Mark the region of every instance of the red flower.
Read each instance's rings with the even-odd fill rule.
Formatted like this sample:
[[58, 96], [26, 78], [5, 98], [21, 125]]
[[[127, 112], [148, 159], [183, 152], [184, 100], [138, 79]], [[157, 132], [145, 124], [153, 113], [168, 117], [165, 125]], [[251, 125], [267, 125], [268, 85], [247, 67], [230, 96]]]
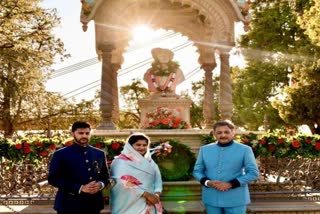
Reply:
[[314, 148], [316, 149], [314, 150], [320, 151], [320, 142], [318, 142], [320, 141], [316, 142]]
[[267, 148], [268, 151], [274, 152], [276, 150], [276, 146], [272, 144], [269, 144]]
[[153, 126], [157, 125], [155, 121], [153, 121], [149, 123], [149, 126]]
[[74, 143], [71, 141], [69, 141], [65, 143], [65, 146], [70, 146]]
[[293, 146], [291, 147], [298, 148], [300, 147], [300, 142], [299, 141], [295, 139], [296, 140], [293, 140], [291, 144]]
[[117, 142], [113, 142], [111, 145], [111, 149], [114, 150], [118, 150], [120, 148], [120, 144]]
[[259, 142], [261, 145], [265, 145], [266, 143], [267, 142], [263, 139], [259, 140]]
[[178, 123], [182, 122], [182, 118], [175, 118], [174, 123], [180, 124]]
[[50, 144], [49, 147], [50, 150], [55, 150], [56, 149], [56, 145], [54, 144]]
[[249, 139], [247, 138], [245, 138], [241, 140], [245, 143], [248, 143], [249, 141]]
[[23, 152], [25, 153], [23, 154], [29, 154], [31, 152], [31, 148], [29, 147], [25, 147]]
[[44, 147], [44, 144], [42, 142], [36, 141], [34, 143], [35, 146], [43, 148], [41, 147]]
[[22, 148], [22, 144], [21, 143], [17, 143], [16, 145], [15, 143], [15, 148], [19, 150]]
[[30, 146], [31, 145], [27, 142], [23, 142], [23, 145], [25, 148], [29, 148]]
[[167, 125], [170, 123], [170, 119], [166, 118], [164, 118], [161, 120], [162, 124]]
[[277, 141], [279, 143], [283, 143], [284, 141], [284, 139], [282, 138], [278, 138]]
[[40, 142], [39, 141], [35, 141], [34, 144], [35, 146], [39, 146], [40, 144]]
[[172, 124], [173, 129], [174, 128], [178, 128], [179, 127], [179, 123], [175, 122]]
[[46, 151], [40, 151], [39, 154], [40, 156], [44, 157], [48, 156], [48, 152]]
[[97, 143], [96, 142], [95, 147], [101, 149], [102, 147], [101, 143]]
[[312, 142], [313, 141], [309, 138], [308, 137], [305, 141], [306, 144], [311, 144]]

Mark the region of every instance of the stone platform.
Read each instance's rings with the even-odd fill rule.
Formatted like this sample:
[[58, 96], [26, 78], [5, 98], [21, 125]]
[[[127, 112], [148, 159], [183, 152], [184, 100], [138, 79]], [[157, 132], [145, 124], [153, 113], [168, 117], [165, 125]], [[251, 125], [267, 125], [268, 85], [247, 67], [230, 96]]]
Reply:
[[[190, 181], [168, 182], [164, 182], [164, 186], [163, 193], [161, 197], [161, 200], [165, 209], [167, 210], [169, 214], [205, 214], [205, 209], [201, 201], [201, 185], [195, 179]], [[261, 194], [251, 193], [252, 202], [247, 208], [247, 214], [320, 214], [320, 201], [290, 201], [285, 198], [274, 199], [274, 197], [268, 198], [268, 194], [263, 195], [263, 199], [261, 199]], [[44, 200], [42, 205], [31, 205], [27, 206], [21, 205], [10, 205], [9, 207], [0, 205], [0, 214], [6, 214], [18, 213], [25, 214], [56, 214], [52, 207], [53, 201], [48, 200]], [[111, 214], [109, 206], [107, 206], [100, 214]]]
[[[247, 214], [320, 214], [320, 202], [269, 202], [254, 202], [249, 205], [247, 210]], [[162, 202], [165, 208], [169, 214], [206, 214], [204, 207], [200, 201], [174, 202]], [[15, 206], [10, 206], [10, 209], [4, 206], [0, 206], [0, 213], [3, 214], [21, 213], [22, 214], [56, 214], [51, 205], [45, 205], [37, 206], [33, 205], [25, 206], [17, 205]], [[111, 214], [109, 206], [107, 206], [100, 214]]]

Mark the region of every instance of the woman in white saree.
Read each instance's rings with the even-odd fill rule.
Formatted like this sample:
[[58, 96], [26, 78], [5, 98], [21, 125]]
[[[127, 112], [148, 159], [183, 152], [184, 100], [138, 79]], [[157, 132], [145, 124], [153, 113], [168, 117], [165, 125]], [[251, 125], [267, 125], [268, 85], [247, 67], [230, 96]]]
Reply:
[[114, 159], [111, 165], [111, 175], [116, 184], [111, 188], [111, 210], [113, 214], [162, 214], [162, 207], [160, 201], [160, 195], [162, 191], [162, 181], [160, 172], [158, 166], [151, 158], [150, 151], [149, 153], [150, 140], [147, 136], [141, 133], [136, 133], [129, 136], [123, 150], [119, 156]]

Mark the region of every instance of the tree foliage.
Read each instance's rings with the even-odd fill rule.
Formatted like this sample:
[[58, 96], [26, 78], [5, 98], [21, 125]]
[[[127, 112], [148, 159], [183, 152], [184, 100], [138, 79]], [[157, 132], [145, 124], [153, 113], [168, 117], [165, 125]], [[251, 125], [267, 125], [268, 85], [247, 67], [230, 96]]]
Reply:
[[44, 82], [47, 73], [50, 71], [50, 66], [58, 55], [62, 56], [64, 52], [63, 43], [52, 34], [52, 29], [59, 24], [59, 19], [56, 14], [56, 10], [46, 10], [38, 6], [39, 0], [2, 0], [0, 3], [0, 62], [1, 66], [0, 71], [0, 117], [3, 127], [6, 136], [11, 136], [22, 119], [20, 118], [33, 118], [37, 108], [41, 108], [46, 97]]
[[[300, 27], [298, 20], [299, 12], [310, 7], [312, 1], [304, 0], [291, 1], [273, 0], [259, 0], [252, 3], [253, 15], [253, 19], [251, 24], [252, 30], [242, 37], [240, 43], [244, 54], [249, 63], [247, 68], [234, 73], [235, 100], [240, 120], [248, 125], [250, 123], [255, 123], [256, 128], [262, 124], [262, 119], [265, 114], [269, 121], [270, 128], [276, 128], [284, 122], [289, 125], [315, 124], [314, 118], [317, 117], [317, 113], [310, 108], [304, 109], [307, 111], [303, 120], [299, 120], [298, 111], [291, 111], [296, 108], [302, 108], [306, 105], [302, 99], [298, 99], [297, 93], [301, 95], [301, 91], [307, 92], [305, 87], [315, 83], [312, 79], [319, 74], [318, 67], [319, 63], [317, 60], [320, 52], [318, 47], [314, 45], [306, 34], [304, 29]], [[319, 95], [316, 91], [304, 95], [305, 99], [313, 100], [316, 106], [320, 106], [320, 101], [311, 97]], [[275, 124], [270, 124], [271, 118]], [[276, 98], [278, 102], [272, 104]], [[282, 122], [277, 115], [281, 116]], [[290, 114], [285, 114], [284, 112], [290, 112]]]
[[315, 45], [320, 46], [320, 0], [312, 0], [314, 1], [309, 1], [309, 4], [297, 11], [298, 13], [298, 22], [305, 31], [306, 35], [308, 35], [311, 40]]
[[147, 88], [143, 86], [141, 80], [137, 79], [133, 79], [131, 84], [123, 86], [120, 89], [121, 96], [122, 96], [125, 103], [125, 106], [126, 110], [120, 113], [120, 117], [117, 125], [118, 125], [119, 128], [138, 128], [140, 123], [140, 119], [141, 113], [138, 104], [138, 100], [146, 98], [149, 94], [149, 92]]
[[242, 126], [248, 130], [258, 130], [260, 127], [265, 125], [264, 123], [268, 121], [268, 129], [273, 130], [282, 127], [284, 123], [280, 117], [276, 109], [272, 107], [270, 100], [279, 93], [277, 89], [281, 87], [283, 82], [288, 82], [287, 72], [285, 72], [286, 66], [275, 66], [269, 63], [264, 63], [253, 61], [247, 65], [248, 67], [240, 71], [234, 68], [232, 77], [234, 85], [233, 89], [233, 93], [235, 108], [234, 116], [233, 120], [238, 126]]

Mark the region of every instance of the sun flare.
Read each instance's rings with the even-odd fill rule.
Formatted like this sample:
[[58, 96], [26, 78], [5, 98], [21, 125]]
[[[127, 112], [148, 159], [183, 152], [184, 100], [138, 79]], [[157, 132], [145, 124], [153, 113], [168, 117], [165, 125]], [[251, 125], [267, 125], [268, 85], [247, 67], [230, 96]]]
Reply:
[[153, 37], [154, 33], [154, 31], [149, 27], [145, 25], [138, 25], [140, 26], [136, 26], [132, 31], [133, 39], [139, 42], [141, 42], [149, 40]]

